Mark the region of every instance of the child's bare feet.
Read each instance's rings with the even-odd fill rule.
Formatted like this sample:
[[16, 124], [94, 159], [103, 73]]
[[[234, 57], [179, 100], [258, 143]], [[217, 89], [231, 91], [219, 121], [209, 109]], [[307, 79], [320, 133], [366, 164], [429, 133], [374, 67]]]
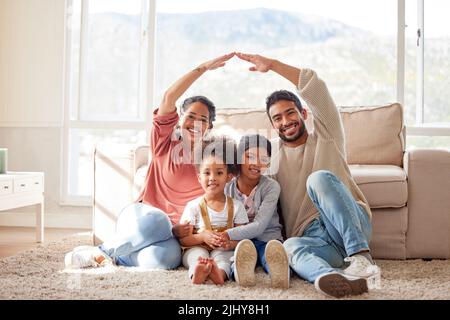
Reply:
[[209, 265], [208, 261], [209, 260], [201, 257], [199, 257], [198, 262], [194, 270], [194, 273], [192, 279], [192, 283], [195, 284], [203, 284], [210, 274], [211, 270], [211, 265]]
[[214, 284], [219, 285], [223, 285], [227, 277], [225, 271], [219, 268], [214, 260], [215, 259], [210, 258], [209, 260], [208, 258], [208, 266], [209, 264], [211, 266], [211, 270], [209, 276], [209, 277], [213, 282]]

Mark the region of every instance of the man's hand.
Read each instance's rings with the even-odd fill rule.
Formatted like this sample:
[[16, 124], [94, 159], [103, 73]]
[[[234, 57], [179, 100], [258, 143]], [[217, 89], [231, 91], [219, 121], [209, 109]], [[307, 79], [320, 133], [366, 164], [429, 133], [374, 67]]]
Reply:
[[279, 61], [274, 59], [270, 59], [259, 55], [239, 53], [239, 52], [235, 54], [238, 58], [251, 63], [255, 66], [249, 68], [250, 71], [257, 71], [265, 73], [270, 70], [280, 75], [288, 80], [297, 87], [301, 70], [299, 68], [289, 65], [283, 63]]
[[240, 52], [236, 53], [237, 57], [245, 61], [252, 63], [254, 66], [250, 67], [249, 70], [252, 71], [257, 71], [262, 72], [264, 73], [272, 69], [273, 60], [259, 55], [258, 55], [239, 53]]
[[214, 70], [218, 68], [222, 67], [225, 65], [226, 61], [230, 60], [235, 54], [234, 51], [233, 53], [227, 54], [211, 60], [204, 63], [198, 66], [195, 70], [203, 71], [210, 70]]
[[178, 238], [182, 238], [192, 234], [193, 229], [193, 225], [192, 225], [188, 222], [184, 222], [186, 223], [181, 223], [177, 224], [172, 227], [172, 233]]
[[203, 242], [213, 249], [215, 249], [221, 246], [222, 242], [221, 241], [220, 233], [219, 235], [218, 233], [205, 230], [206, 231], [201, 232], [203, 240]]

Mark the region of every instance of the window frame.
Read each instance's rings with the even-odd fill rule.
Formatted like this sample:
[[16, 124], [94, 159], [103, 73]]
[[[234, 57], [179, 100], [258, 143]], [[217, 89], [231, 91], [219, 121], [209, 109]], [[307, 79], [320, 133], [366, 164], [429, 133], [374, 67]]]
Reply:
[[[93, 201], [93, 196], [88, 196], [74, 195], [69, 193], [69, 173], [70, 169], [69, 165], [70, 155], [70, 131], [74, 129], [81, 129], [146, 130], [147, 141], [150, 133], [150, 128], [149, 124], [152, 118], [152, 111], [150, 107], [153, 103], [154, 81], [153, 77], [154, 71], [154, 59], [155, 55], [154, 48], [156, 13], [156, 6], [155, 1], [147, 0], [142, 0], [142, 10], [141, 41], [142, 41], [140, 58], [141, 62], [139, 92], [139, 114], [144, 120], [128, 121], [120, 121], [114, 120], [110, 121], [88, 120], [79, 120], [80, 112], [81, 100], [83, 89], [84, 70], [86, 69], [86, 62], [85, 58], [87, 38], [84, 33], [87, 33], [89, 0], [79, 0], [81, 3], [81, 13], [80, 48], [79, 75], [77, 81], [75, 92], [71, 92], [71, 39], [72, 33], [70, 29], [66, 27], [65, 33], [64, 86], [65, 90], [64, 101], [64, 109], [63, 130], [61, 146], [61, 166], [62, 172], [60, 182], [60, 205], [83, 206], [91, 206]], [[66, 26], [70, 14], [69, 9], [75, 0], [66, 0], [65, 14]], [[71, 119], [73, 103], [75, 104], [74, 111], [76, 120]], [[145, 48], [144, 41], [147, 43]]]
[[[425, 44], [426, 36], [424, 30], [425, 30], [424, 13], [425, 9], [424, 4], [424, 0], [417, 0], [417, 44], [418, 42], [417, 51], [417, 64], [416, 68], [417, 76], [416, 88], [415, 125], [406, 126], [406, 136], [450, 136], [450, 123], [428, 123], [424, 121], [425, 117], [425, 95], [424, 91], [425, 85]], [[405, 29], [400, 27], [400, 3], [403, 2], [403, 24], [406, 28], [405, 22], [405, 0], [398, 0], [399, 4], [399, 29]], [[403, 54], [401, 54], [401, 58], [405, 58], [404, 45], [403, 47]], [[402, 89], [404, 93], [404, 84]], [[404, 78], [404, 72], [403, 74], [403, 80]], [[403, 38], [405, 39], [404, 33]]]

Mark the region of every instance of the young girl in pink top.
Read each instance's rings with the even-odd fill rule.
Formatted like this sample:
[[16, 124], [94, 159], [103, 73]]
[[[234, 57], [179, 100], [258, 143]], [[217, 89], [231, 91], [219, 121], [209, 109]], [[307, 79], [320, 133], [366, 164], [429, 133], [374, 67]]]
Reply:
[[[185, 205], [190, 201], [202, 195], [203, 191], [197, 177], [191, 154], [197, 142], [201, 141], [207, 130], [212, 128], [215, 117], [215, 108], [212, 102], [203, 96], [196, 96], [186, 99], [182, 105], [179, 116], [175, 105], [180, 96], [204, 73], [224, 66], [226, 62], [233, 57], [234, 52], [206, 62], [186, 74], [172, 85], [166, 92], [159, 108], [154, 111], [150, 142], [151, 146], [152, 160], [149, 166], [144, 187], [136, 203], [131, 204], [123, 209], [118, 218], [116, 234], [113, 239], [107, 241], [98, 247], [87, 246], [79, 247], [66, 254], [65, 261], [66, 267], [73, 268], [93, 267], [111, 264], [149, 268], [171, 269], [179, 266], [181, 262], [181, 249], [177, 239], [189, 235], [190, 227], [188, 223], [180, 224], [179, 221]], [[216, 241], [220, 241], [218, 235]]]

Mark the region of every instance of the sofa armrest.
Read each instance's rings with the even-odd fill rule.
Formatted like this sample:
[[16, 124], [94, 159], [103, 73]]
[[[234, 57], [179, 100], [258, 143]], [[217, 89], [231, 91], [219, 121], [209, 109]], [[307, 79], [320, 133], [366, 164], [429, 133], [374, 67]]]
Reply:
[[147, 165], [150, 161], [151, 160], [151, 156], [150, 152], [149, 145], [140, 145], [135, 148], [133, 153], [134, 155], [134, 172], [135, 174], [137, 170], [143, 166]]
[[407, 258], [450, 258], [450, 152], [443, 150], [428, 150], [420, 149], [410, 151], [405, 154], [404, 166], [408, 176], [408, 210], [407, 249]]
[[136, 147], [133, 145], [106, 144], [104, 145], [97, 145], [94, 152], [94, 191], [93, 214], [93, 225], [94, 243], [97, 244], [103, 242], [113, 235], [115, 231], [117, 218], [122, 208], [135, 200], [133, 192], [134, 186], [134, 173], [135, 163], [134, 158]]
[[151, 155], [149, 152], [149, 145], [142, 145], [135, 148], [133, 153], [134, 157], [134, 181], [133, 196], [136, 200], [138, 198], [145, 183], [146, 176], [147, 174], [149, 161], [151, 160]]

